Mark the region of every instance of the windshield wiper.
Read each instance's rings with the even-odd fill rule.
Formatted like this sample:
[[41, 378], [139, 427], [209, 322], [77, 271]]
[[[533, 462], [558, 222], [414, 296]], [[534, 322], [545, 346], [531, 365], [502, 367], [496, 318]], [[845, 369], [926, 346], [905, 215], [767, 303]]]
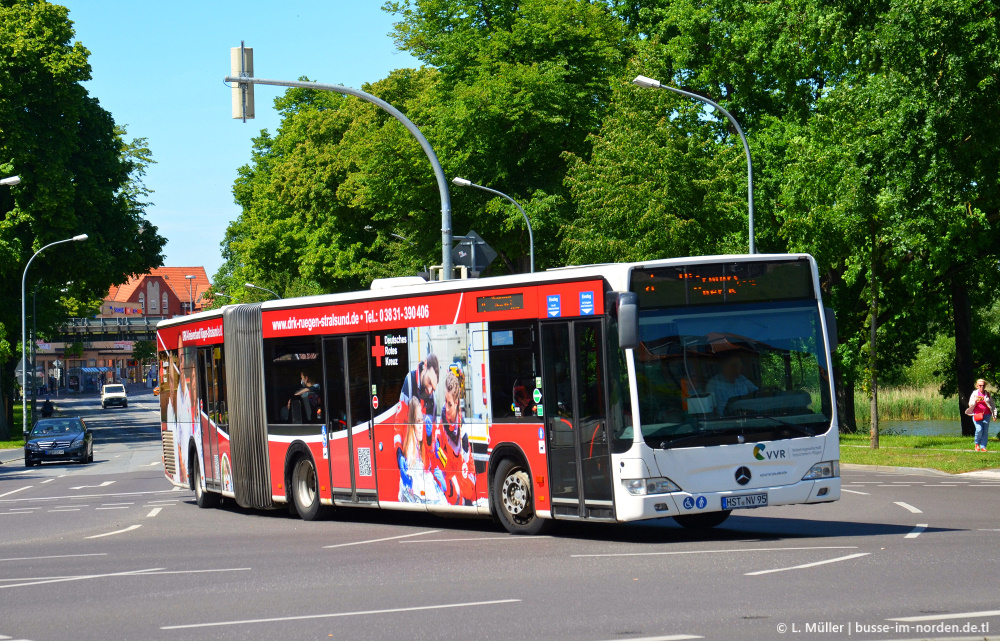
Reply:
[[670, 449], [681, 443], [687, 442], [701, 438], [715, 436], [729, 432], [737, 431], [741, 432], [745, 430], [745, 426], [734, 426], [732, 427], [706, 430], [706, 431], [677, 438], [670, 441], [662, 441], [660, 444], [661, 449]]
[[767, 419], [791, 428], [802, 434], [809, 436], [815, 436], [816, 432], [814, 429], [801, 425], [789, 422], [772, 416], [764, 415], [757, 415], [755, 416], [749, 416], [744, 418], [757, 419]]

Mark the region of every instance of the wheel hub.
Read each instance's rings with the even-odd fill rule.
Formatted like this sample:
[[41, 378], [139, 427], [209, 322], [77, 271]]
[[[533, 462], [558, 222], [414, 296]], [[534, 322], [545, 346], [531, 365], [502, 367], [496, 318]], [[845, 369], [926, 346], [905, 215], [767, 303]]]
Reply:
[[519, 470], [512, 473], [504, 480], [502, 496], [502, 501], [507, 512], [513, 516], [518, 516], [525, 512], [529, 509], [530, 499], [529, 478], [525, 472]]

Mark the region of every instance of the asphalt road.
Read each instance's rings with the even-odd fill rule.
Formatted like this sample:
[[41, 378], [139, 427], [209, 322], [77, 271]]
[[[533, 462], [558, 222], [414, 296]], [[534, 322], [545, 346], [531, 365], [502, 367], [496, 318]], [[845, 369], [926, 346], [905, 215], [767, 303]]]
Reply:
[[0, 637], [38, 641], [126, 639], [525, 639], [602, 641], [616, 639], [857, 639], [1000, 638], [1000, 478], [845, 470], [843, 499], [836, 504], [766, 508], [735, 514], [719, 529], [699, 534], [677, 528], [671, 520], [616, 526], [568, 525], [550, 537], [511, 537], [488, 520], [451, 519], [371, 510], [338, 510], [333, 520], [305, 523], [283, 511], [244, 511], [228, 502], [218, 509], [200, 510], [187, 490], [174, 490], [161, 474], [154, 398], [133, 396], [129, 409], [103, 412], [92, 399], [81, 401], [80, 412], [95, 430], [95, 464], [51, 464], [29, 470], [9, 463], [0, 466]]

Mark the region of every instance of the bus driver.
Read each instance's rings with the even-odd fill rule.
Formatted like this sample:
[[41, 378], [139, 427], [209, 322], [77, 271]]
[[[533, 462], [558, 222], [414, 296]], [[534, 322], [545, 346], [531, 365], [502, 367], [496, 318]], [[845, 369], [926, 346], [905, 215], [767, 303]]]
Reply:
[[721, 366], [721, 371], [710, 380], [707, 385], [707, 391], [713, 395], [716, 412], [719, 416], [723, 416], [728, 402], [732, 398], [746, 395], [759, 390], [755, 384], [742, 374], [743, 368], [743, 362], [739, 354], [734, 353], [724, 357]]

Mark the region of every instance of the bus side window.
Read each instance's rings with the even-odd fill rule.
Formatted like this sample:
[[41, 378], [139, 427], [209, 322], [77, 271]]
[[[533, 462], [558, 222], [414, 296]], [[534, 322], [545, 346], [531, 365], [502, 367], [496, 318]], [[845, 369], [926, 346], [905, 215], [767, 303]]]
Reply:
[[316, 337], [297, 337], [264, 340], [264, 364], [265, 394], [268, 422], [290, 424], [323, 423], [325, 419], [322, 403], [322, 384], [323, 378], [320, 340]]
[[537, 414], [537, 406], [533, 399], [537, 377], [541, 377], [538, 343], [538, 325], [522, 321], [513, 323], [493, 322], [489, 323], [489, 374], [493, 420], [518, 420], [543, 421]]

